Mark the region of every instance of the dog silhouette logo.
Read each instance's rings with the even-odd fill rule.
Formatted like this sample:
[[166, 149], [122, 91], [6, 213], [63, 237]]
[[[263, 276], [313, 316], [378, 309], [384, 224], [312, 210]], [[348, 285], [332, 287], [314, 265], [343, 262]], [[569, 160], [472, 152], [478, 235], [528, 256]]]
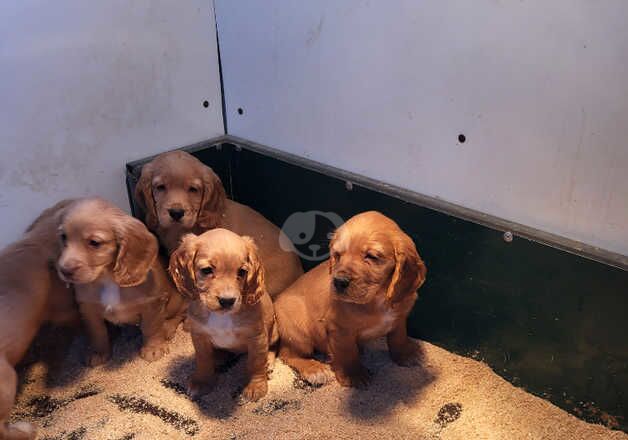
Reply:
[[297, 212], [290, 215], [285, 221], [281, 229], [290, 242], [280, 239], [281, 248], [286, 251], [293, 250], [302, 258], [309, 261], [322, 261], [329, 257], [329, 252], [328, 245], [332, 232], [345, 222], [337, 213], [314, 210], [313, 211]]

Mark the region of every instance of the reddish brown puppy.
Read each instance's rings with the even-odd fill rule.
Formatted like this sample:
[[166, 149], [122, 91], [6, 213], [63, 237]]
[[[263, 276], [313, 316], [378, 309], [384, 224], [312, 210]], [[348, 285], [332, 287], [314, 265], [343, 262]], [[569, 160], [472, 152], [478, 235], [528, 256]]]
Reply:
[[171, 256], [170, 271], [180, 291], [192, 300], [187, 314], [196, 355], [196, 369], [188, 384], [188, 392], [194, 396], [213, 384], [216, 361], [227, 352], [247, 354], [248, 383], [243, 391], [243, 397], [253, 402], [267, 394], [267, 372], [274, 362], [274, 351], [269, 350], [278, 339], [272, 302], [264, 286], [264, 271], [255, 245], [250, 237], [243, 237], [224, 229], [215, 229], [198, 236], [191, 234], [185, 236], [180, 247]]
[[354, 216], [336, 231], [330, 245], [330, 259], [311, 270], [278, 296], [275, 305], [280, 336], [280, 358], [299, 373], [308, 382], [318, 384], [327, 382], [332, 375], [325, 365], [311, 358], [315, 351], [330, 355], [332, 370], [338, 382], [345, 386], [363, 387], [368, 381], [370, 375], [360, 362], [359, 348], [364, 342], [386, 335], [391, 359], [399, 365], [408, 366], [417, 364], [419, 360], [418, 346], [407, 337], [406, 320], [417, 298], [417, 290], [425, 281], [426, 267], [421, 259], [411, 238], [402, 231], [395, 222], [380, 213], [372, 211]]
[[277, 227], [253, 209], [228, 199], [221, 181], [213, 171], [193, 156], [183, 151], [175, 151], [161, 154], [143, 167], [135, 192], [135, 199], [144, 211], [146, 224], [158, 236], [161, 243], [170, 253], [178, 247], [181, 237], [187, 233], [199, 234], [205, 231], [216, 228], [225, 228], [238, 234], [253, 237], [259, 249], [260, 257], [264, 262], [266, 271], [266, 287], [271, 296], [285, 289], [303, 273], [300, 261], [295, 252], [283, 250], [290, 247], [290, 241]]
[[87, 362], [92, 367], [106, 362], [111, 357], [111, 347], [105, 321], [117, 324], [136, 324], [141, 327], [144, 343], [140, 353], [145, 360], [152, 361], [161, 358], [167, 350], [166, 341], [174, 336], [177, 327], [184, 317], [186, 304], [166, 273], [165, 265], [159, 261], [157, 240], [140, 221], [128, 215], [107, 201], [96, 198], [80, 199], [66, 209], [61, 219], [58, 234], [61, 251], [57, 263], [59, 276], [66, 282], [74, 285], [76, 298], [90, 339], [91, 350]]
[[34, 439], [37, 432], [32, 425], [22, 422], [11, 424], [7, 422], [15, 399], [17, 384], [17, 376], [14, 366], [21, 360], [44, 321], [59, 324], [73, 324], [79, 322], [77, 309], [74, 303], [72, 290], [64, 285], [58, 277], [53, 267], [56, 253], [56, 216], [73, 201], [66, 200], [43, 212], [31, 226], [21, 240], [5, 248], [0, 254], [0, 440]]

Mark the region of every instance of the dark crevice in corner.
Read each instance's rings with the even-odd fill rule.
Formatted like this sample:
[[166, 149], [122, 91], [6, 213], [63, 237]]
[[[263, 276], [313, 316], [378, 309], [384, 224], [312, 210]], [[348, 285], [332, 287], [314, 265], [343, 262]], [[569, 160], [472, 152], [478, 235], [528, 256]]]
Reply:
[[223, 73], [221, 55], [219, 34], [218, 23], [218, 18], [215, 1], [212, 1], [213, 12], [214, 16], [217, 51], [219, 72], [222, 113], [224, 135], [228, 135], [228, 126], [225, 97]]

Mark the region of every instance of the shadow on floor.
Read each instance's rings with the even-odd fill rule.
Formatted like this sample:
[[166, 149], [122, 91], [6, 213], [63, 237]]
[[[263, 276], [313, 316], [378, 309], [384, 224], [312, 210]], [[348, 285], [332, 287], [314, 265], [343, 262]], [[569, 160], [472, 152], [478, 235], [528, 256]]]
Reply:
[[436, 376], [426, 364], [422, 346], [419, 344], [422, 362], [418, 365], [413, 367], [400, 367], [391, 361], [387, 350], [366, 348], [362, 356], [363, 362], [373, 375], [369, 386], [365, 389], [352, 389], [345, 404], [349, 413], [354, 417], [360, 419], [371, 419], [388, 415], [399, 404], [409, 404], [419, 398], [423, 389], [435, 380]]
[[228, 419], [241, 404], [239, 397], [245, 381], [245, 362], [239, 361], [245, 356], [226, 355], [223, 361], [218, 365], [216, 383], [202, 395], [192, 399], [186, 392], [187, 382], [194, 370], [194, 356], [180, 356], [172, 360], [169, 365], [167, 376], [160, 381], [163, 386], [188, 399], [195, 403], [204, 415], [218, 419]]

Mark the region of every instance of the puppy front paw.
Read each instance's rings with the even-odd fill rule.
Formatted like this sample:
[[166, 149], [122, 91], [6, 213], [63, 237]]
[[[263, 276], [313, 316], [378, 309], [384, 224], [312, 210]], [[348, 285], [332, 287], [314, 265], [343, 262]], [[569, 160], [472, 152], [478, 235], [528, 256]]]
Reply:
[[146, 345], [141, 348], [140, 353], [141, 357], [148, 362], [152, 362], [157, 360], [161, 358], [166, 354], [167, 354], [169, 350], [165, 344], [149, 344], [151, 345]]
[[211, 391], [215, 383], [215, 376], [199, 375], [195, 373], [190, 378], [187, 385], [186, 390], [188, 395], [192, 398], [196, 398]]
[[254, 402], [266, 395], [268, 390], [267, 383], [265, 380], [262, 381], [258, 380], [256, 381], [252, 381], [246, 386], [242, 392], [242, 399], [249, 402]]
[[363, 366], [359, 366], [359, 367], [352, 369], [349, 371], [344, 371], [340, 369], [335, 370], [335, 375], [336, 379], [340, 385], [347, 387], [360, 388], [366, 388], [371, 380], [371, 374], [368, 369], [364, 368]]
[[0, 438], [12, 439], [29, 440], [34, 440], [37, 435], [37, 431], [34, 425], [26, 422], [16, 422], [16, 423], [5, 425], [7, 426], [0, 426]]
[[391, 359], [398, 365], [406, 367], [410, 367], [420, 365], [422, 358], [422, 354], [418, 346], [414, 343], [409, 340], [402, 349], [392, 350], [390, 352]]
[[91, 367], [95, 367], [104, 364], [108, 362], [111, 356], [111, 351], [104, 352], [100, 352], [92, 351], [88, 355], [86, 362], [87, 366]]
[[300, 373], [303, 379], [310, 384], [316, 386], [320, 386], [329, 383], [333, 379], [334, 375], [329, 366], [322, 363], [316, 361], [312, 361], [309, 365], [301, 370]]

